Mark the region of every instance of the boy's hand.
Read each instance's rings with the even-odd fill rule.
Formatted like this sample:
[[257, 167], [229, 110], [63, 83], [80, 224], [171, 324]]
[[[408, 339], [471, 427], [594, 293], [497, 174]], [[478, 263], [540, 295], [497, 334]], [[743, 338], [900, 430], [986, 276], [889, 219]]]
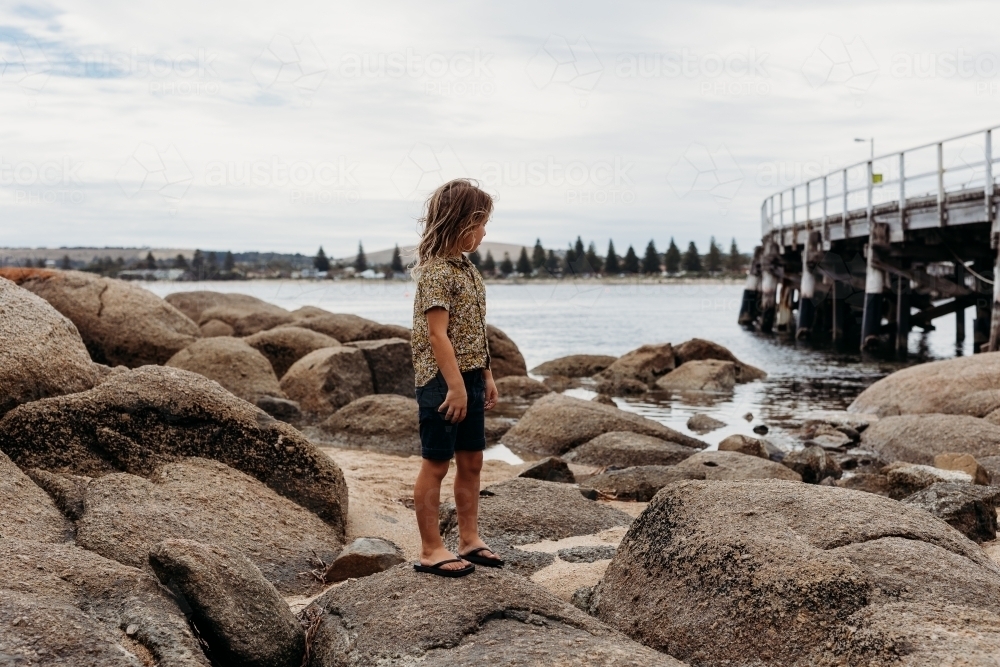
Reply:
[[494, 408], [498, 401], [498, 391], [491, 373], [485, 377], [485, 409], [490, 410]]
[[467, 412], [467, 407], [468, 397], [464, 387], [459, 390], [449, 388], [444, 401], [438, 409], [438, 412], [445, 411], [445, 418], [452, 423], [459, 423], [465, 419]]

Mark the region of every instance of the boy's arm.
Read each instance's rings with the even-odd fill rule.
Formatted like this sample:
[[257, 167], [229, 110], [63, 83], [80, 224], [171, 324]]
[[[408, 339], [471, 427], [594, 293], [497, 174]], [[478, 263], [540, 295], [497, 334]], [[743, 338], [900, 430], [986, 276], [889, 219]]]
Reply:
[[445, 418], [457, 424], [465, 418], [467, 411], [467, 394], [452, 343], [447, 335], [447, 329], [449, 318], [449, 313], [447, 309], [440, 307], [432, 307], [425, 312], [428, 324], [430, 343], [438, 366], [448, 386], [447, 396], [438, 410], [446, 409]]

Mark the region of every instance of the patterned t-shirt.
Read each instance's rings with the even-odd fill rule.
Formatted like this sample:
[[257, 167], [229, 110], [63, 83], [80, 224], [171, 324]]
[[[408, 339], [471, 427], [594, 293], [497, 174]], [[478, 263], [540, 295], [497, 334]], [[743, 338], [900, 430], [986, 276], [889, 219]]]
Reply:
[[415, 292], [411, 344], [416, 386], [423, 386], [435, 377], [439, 369], [431, 345], [425, 312], [432, 307], [443, 307], [449, 311], [447, 333], [455, 352], [460, 372], [481, 368], [490, 368], [490, 358], [487, 339], [485, 317], [486, 311], [485, 288], [478, 270], [466, 256], [436, 257], [423, 265]]

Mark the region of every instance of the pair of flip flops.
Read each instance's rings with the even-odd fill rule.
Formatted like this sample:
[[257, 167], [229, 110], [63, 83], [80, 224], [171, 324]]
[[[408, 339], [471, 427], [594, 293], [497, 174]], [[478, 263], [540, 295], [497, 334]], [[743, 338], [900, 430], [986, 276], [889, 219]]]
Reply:
[[[418, 572], [434, 574], [439, 576], [456, 578], [468, 575], [475, 571], [474, 563], [489, 567], [500, 567], [504, 566], [504, 561], [495, 557], [486, 557], [475, 555], [483, 551], [492, 551], [486, 547], [480, 547], [472, 550], [459, 558], [449, 559], [427, 566], [418, 563], [414, 564], [414, 569]], [[450, 563], [459, 563], [464, 560], [469, 561], [470, 564], [462, 568], [446, 569], [440, 566]]]

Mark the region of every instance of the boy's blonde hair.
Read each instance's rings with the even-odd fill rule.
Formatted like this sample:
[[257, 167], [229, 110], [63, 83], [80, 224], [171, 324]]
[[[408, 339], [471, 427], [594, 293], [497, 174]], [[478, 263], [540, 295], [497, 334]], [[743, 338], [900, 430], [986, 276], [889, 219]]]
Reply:
[[419, 220], [421, 238], [415, 251], [415, 262], [411, 269], [411, 276], [418, 278], [422, 266], [434, 258], [448, 255], [456, 249], [460, 240], [472, 229], [488, 220], [493, 210], [493, 197], [478, 187], [478, 183], [472, 179], [460, 178], [447, 182], [434, 191], [426, 201], [424, 214]]

